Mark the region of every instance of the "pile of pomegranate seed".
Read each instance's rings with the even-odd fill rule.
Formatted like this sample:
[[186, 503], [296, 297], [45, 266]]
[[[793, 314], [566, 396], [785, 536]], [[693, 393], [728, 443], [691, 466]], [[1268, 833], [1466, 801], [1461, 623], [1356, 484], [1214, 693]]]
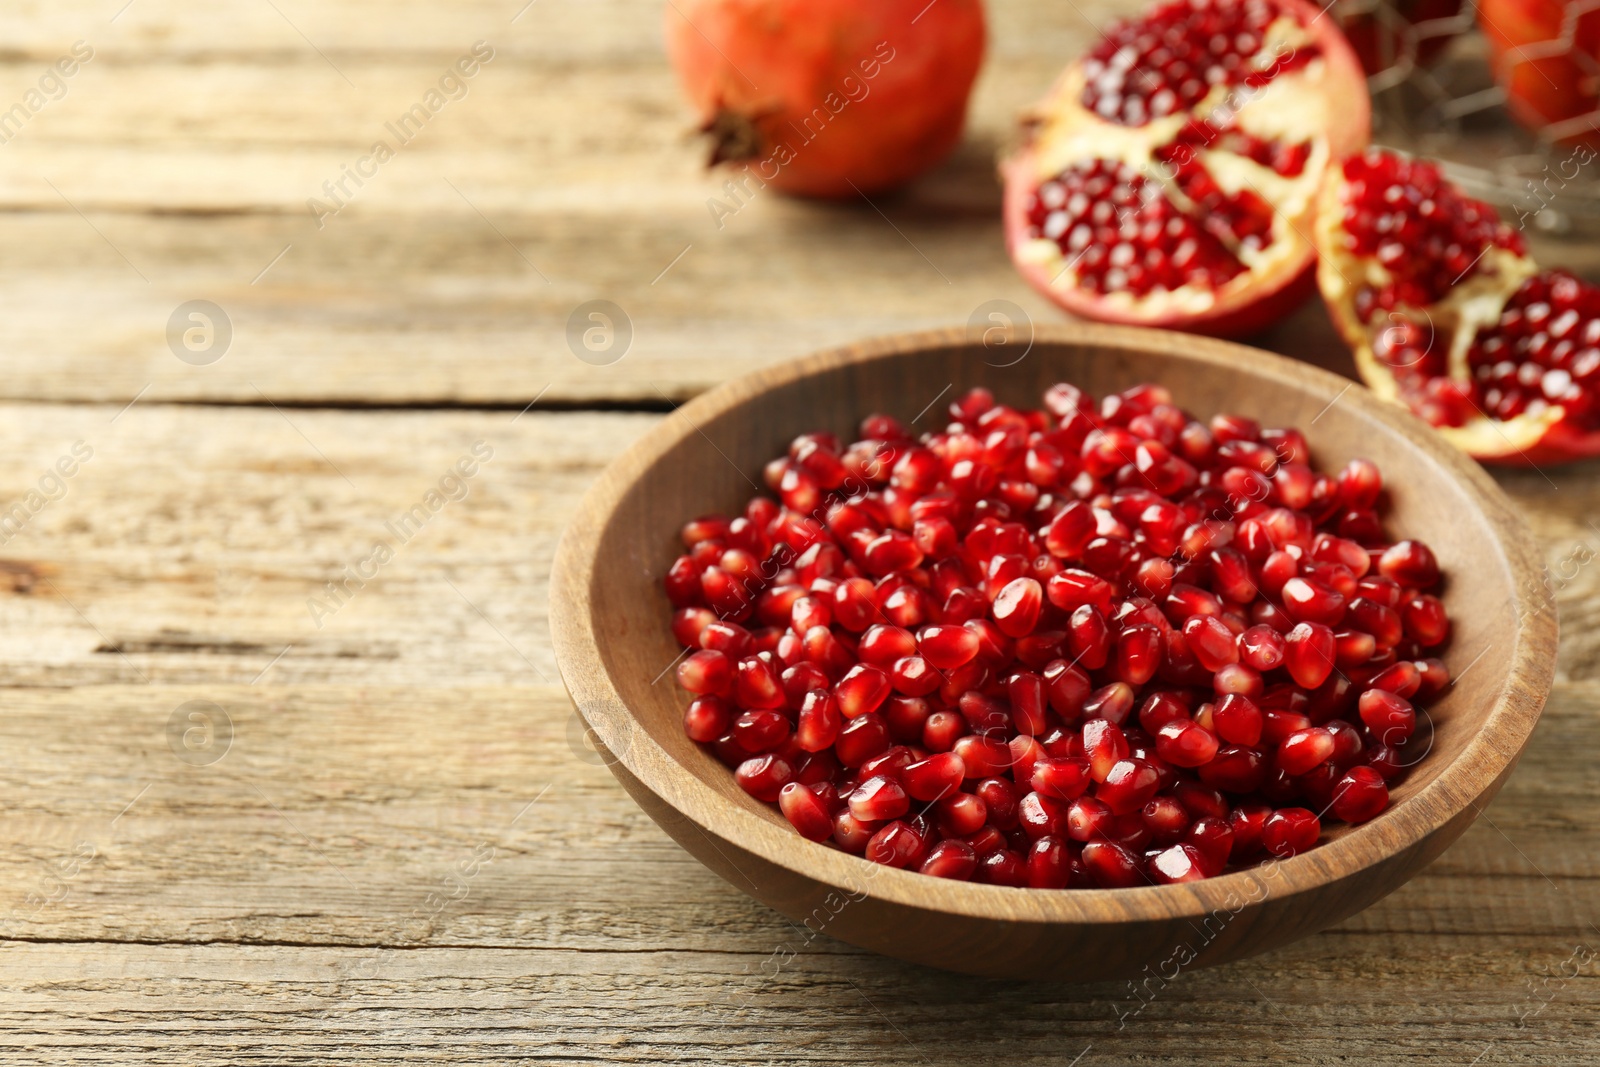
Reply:
[[1434, 652], [1450, 638], [1434, 554], [1418, 541], [1388, 539], [1378, 513], [1383, 481], [1375, 465], [1358, 458], [1334, 476], [1315, 471], [1304, 435], [1228, 414], [1201, 423], [1175, 406], [1165, 388], [1144, 384], [1096, 402], [1063, 383], [1046, 393], [1043, 410], [1013, 410], [979, 389], [952, 403], [947, 428], [915, 439], [894, 418], [871, 415], [848, 447], [826, 431], [802, 435], [764, 473], [778, 500], [756, 496], [739, 517], [705, 516], [682, 527], [685, 550], [665, 576], [675, 637], [687, 649], [676, 678], [693, 695], [683, 722], [757, 799], [774, 803], [803, 836], [888, 865], [943, 877], [1039, 888], [1119, 887], [1189, 881], [1314, 846], [1324, 816], [1356, 824], [1382, 812], [1418, 720], [1413, 701], [1435, 697], [1451, 680]]

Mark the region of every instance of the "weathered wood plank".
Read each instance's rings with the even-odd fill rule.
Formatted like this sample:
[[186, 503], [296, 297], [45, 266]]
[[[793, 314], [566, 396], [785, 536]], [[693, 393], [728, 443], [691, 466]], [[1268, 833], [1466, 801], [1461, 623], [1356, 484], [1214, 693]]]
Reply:
[[[557, 678], [546, 632], [546, 584], [553, 547], [576, 500], [600, 466], [657, 417], [503, 412], [383, 413], [165, 408], [140, 403], [120, 414], [115, 407], [9, 406], [1, 419], [0, 514], [22, 501], [26, 523], [0, 549], [0, 558], [13, 574], [7, 624], [0, 636], [0, 676], [6, 684], [60, 686], [109, 681], [252, 681], [289, 646], [267, 680], [375, 681], [387, 677], [419, 684], [552, 682]], [[77, 440], [92, 452], [56, 499], [28, 517], [27, 495]], [[406, 542], [388, 528], [443, 481], [464, 499], [444, 502]], [[369, 583], [345, 578], [346, 566], [368, 571], [378, 541], [396, 553]], [[454, 467], [478, 443], [490, 455], [469, 479], [455, 478]], [[349, 589], [342, 605], [326, 588], [331, 580]]]
[[[551, 688], [151, 687], [11, 691], [0, 727], [1, 915], [0, 981], [9, 991], [0, 1012], [7, 1063], [100, 1062], [108, 1047], [199, 1062], [396, 1062], [429, 1053], [468, 1063], [584, 1055], [650, 1062], [778, 1061], [967, 1062], [1003, 1034], [1008, 1060], [1064, 1063], [1092, 1043], [1101, 1063], [1170, 1055], [1252, 1064], [1348, 1057], [1354, 1062], [1468, 1063], [1494, 1041], [1500, 1062], [1581, 1063], [1591, 1056], [1600, 995], [1593, 981], [1600, 879], [1595, 838], [1600, 771], [1569, 754], [1600, 743], [1600, 688], [1563, 685], [1514, 778], [1481, 822], [1420, 878], [1338, 929], [1255, 961], [1155, 982], [1144, 988], [986, 982], [918, 969], [804, 934], [698, 866], [653, 826], [568, 733], [566, 701]], [[208, 767], [179, 762], [165, 733], [171, 709], [192, 700], [216, 701], [233, 721], [233, 747]], [[95, 849], [72, 873], [61, 865], [86, 841]]]
[[[11, 343], [0, 356], [7, 397], [123, 402], [148, 385], [150, 399], [515, 403], [548, 388], [550, 400], [650, 402], [687, 396], [744, 369], [869, 334], [966, 321], [981, 303], [1005, 298], [1044, 322], [1060, 317], [1013, 272], [1002, 248], [993, 162], [1018, 110], [1039, 94], [1087, 30], [1118, 5], [996, 6], [993, 57], [974, 99], [970, 136], [954, 160], [911, 190], [877, 204], [816, 204], [757, 194], [718, 228], [706, 202], [727, 196], [683, 135], [689, 123], [657, 45], [660, 5], [642, 0], [591, 5], [540, 2], [496, 37], [515, 5], [476, 4], [466, 9], [283, 8], [329, 58], [325, 62], [267, 4], [220, 8], [201, 18], [158, 0], [141, 0], [95, 41], [96, 57], [7, 146], [0, 168], [0, 306]], [[478, 37], [495, 42], [496, 58], [407, 146], [385, 130]], [[593, 367], [572, 355], [565, 333], [577, 306], [602, 297], [623, 307], [635, 328], [629, 353], [613, 366]], [[186, 366], [167, 349], [167, 322], [181, 302], [211, 299], [232, 319], [233, 347], [210, 366]], [[0, 74], [19, 94], [91, 18], [35, 11]], [[1263, 343], [1328, 365], [1349, 366], [1320, 308], [1312, 303]], [[306, 204], [383, 136], [399, 149], [320, 230]], [[1595, 257], [1572, 247], [1555, 256], [1584, 265]]]
[[[25, 940], [355, 944], [754, 952], [788, 927], [786, 921], [717, 882], [651, 824], [598, 764], [560, 691], [549, 687], [151, 686], [9, 691], [0, 736], [9, 761], [0, 773], [0, 936]], [[1600, 745], [1600, 686], [1562, 686], [1513, 780], [1487, 816], [1419, 880], [1344, 926], [1346, 933], [1413, 938], [1577, 936], [1600, 912], [1600, 768], [1568, 756]], [[205, 748], [188, 714], [197, 710], [231, 726], [231, 740]], [[429, 893], [450, 895], [450, 907], [433, 915]]]

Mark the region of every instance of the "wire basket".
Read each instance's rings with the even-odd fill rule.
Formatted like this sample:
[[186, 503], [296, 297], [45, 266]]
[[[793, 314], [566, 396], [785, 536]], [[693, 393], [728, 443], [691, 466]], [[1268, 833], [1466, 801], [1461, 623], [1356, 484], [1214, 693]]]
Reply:
[[[1348, 28], [1353, 18], [1364, 17], [1380, 28], [1375, 45], [1383, 69], [1368, 79], [1374, 102], [1374, 140], [1379, 144], [1441, 161], [1449, 177], [1474, 195], [1496, 205], [1512, 224], [1556, 237], [1591, 237], [1600, 233], [1600, 157], [1594, 149], [1556, 143], [1550, 133], [1541, 136], [1517, 123], [1506, 108], [1506, 91], [1495, 82], [1490, 69], [1489, 44], [1476, 27], [1477, 14], [1471, 2], [1458, 14], [1410, 24], [1397, 10], [1393, 0], [1341, 0], [1336, 11]], [[1600, 67], [1576, 42], [1577, 15], [1597, 4], [1573, 4], [1562, 33], [1554, 40], [1525, 47], [1523, 57], [1529, 61], [1563, 55], [1600, 78]], [[1600, 112], [1563, 124], [1559, 133], [1600, 123]]]

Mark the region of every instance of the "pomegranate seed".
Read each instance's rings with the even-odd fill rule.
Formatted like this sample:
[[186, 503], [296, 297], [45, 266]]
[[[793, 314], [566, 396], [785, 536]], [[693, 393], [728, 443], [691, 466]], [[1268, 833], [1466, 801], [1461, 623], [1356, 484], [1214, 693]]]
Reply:
[[731, 732], [740, 745], [752, 754], [763, 752], [778, 748], [789, 736], [789, 722], [786, 716], [776, 710], [754, 710], [744, 712], [734, 721]]
[[1129, 758], [1118, 761], [1109, 769], [1095, 796], [1106, 804], [1114, 816], [1137, 810], [1144, 805], [1160, 786], [1160, 773], [1146, 760]]
[[1151, 858], [1149, 865], [1151, 879], [1158, 884], [1171, 884], [1201, 880], [1208, 876], [1206, 870], [1208, 862], [1194, 845], [1187, 844], [1175, 844]]
[[890, 746], [889, 732], [882, 718], [874, 713], [870, 713], [845, 723], [838, 735], [835, 745], [835, 751], [841, 763], [848, 767], [859, 767], [867, 760], [886, 751]]
[[1178, 694], [1166, 691], [1157, 691], [1151, 693], [1140, 707], [1138, 715], [1139, 725], [1147, 734], [1154, 735], [1170, 722], [1181, 720], [1186, 722], [1190, 720], [1190, 713], [1186, 701]]
[[713, 742], [727, 732], [733, 721], [733, 708], [724, 700], [715, 696], [701, 696], [692, 701], [685, 713], [685, 732], [693, 740], [704, 743]]
[[1388, 789], [1381, 774], [1371, 767], [1357, 766], [1345, 772], [1334, 787], [1332, 805], [1332, 811], [1335, 817], [1352, 824], [1370, 820], [1386, 808], [1389, 800]]
[[910, 798], [897, 780], [885, 775], [876, 775], [863, 782], [851, 794], [848, 801], [851, 814], [858, 820], [864, 822], [880, 822], [898, 818], [909, 811]]
[[965, 767], [959, 756], [949, 752], [935, 754], [907, 766], [901, 776], [906, 792], [918, 801], [931, 802], [957, 791], [966, 775]]
[[956, 712], [946, 710], [932, 713], [925, 724], [923, 732], [923, 745], [933, 752], [947, 752], [952, 750], [957, 740], [967, 732], [968, 727], [965, 718]]
[[1141, 624], [1129, 627], [1117, 639], [1114, 670], [1119, 680], [1131, 686], [1141, 686], [1154, 677], [1162, 662], [1163, 649], [1161, 633], [1154, 625]]
[[959, 793], [939, 800], [935, 809], [938, 825], [944, 832], [957, 836], [968, 836], [976, 833], [983, 828], [988, 818], [987, 804], [982, 798], [970, 793]]
[[1064, 611], [1071, 612], [1085, 605], [1094, 607], [1104, 615], [1109, 615], [1112, 609], [1113, 588], [1107, 580], [1084, 570], [1067, 569], [1053, 576], [1045, 587], [1047, 597], [1054, 606]]
[[828, 839], [834, 832], [833, 812], [823, 797], [833, 793], [833, 788], [825, 783], [811, 787], [792, 782], [783, 786], [778, 795], [778, 803], [784, 815], [801, 835], [809, 840], [820, 841]]
[[1007, 584], [995, 599], [992, 610], [996, 625], [1009, 637], [1022, 637], [1032, 632], [1036, 626], [1043, 600], [1043, 592], [1038, 581], [1030, 577], [1018, 577]]
[[1012, 887], [1021, 887], [1027, 884], [1027, 868], [1025, 860], [1016, 852], [1009, 849], [1000, 849], [983, 856], [979, 862], [978, 880], [989, 884]]
[[1448, 638], [1450, 630], [1449, 620], [1442, 603], [1438, 598], [1425, 594], [1419, 594], [1404, 603], [1402, 610], [1405, 633], [1424, 647], [1431, 647], [1441, 644]]
[[739, 785], [758, 800], [769, 802], [776, 801], [784, 785], [789, 783], [793, 775], [792, 764], [774, 753], [745, 760], [735, 769], [735, 777]]
[[1197, 769], [1200, 780], [1208, 786], [1228, 793], [1247, 794], [1255, 791], [1266, 778], [1266, 765], [1261, 755], [1252, 748], [1241, 746], [1222, 746], [1211, 762]]
[[951, 751], [960, 758], [968, 778], [989, 778], [1004, 774], [1011, 766], [1011, 750], [1006, 742], [976, 734], [969, 734], [956, 741]]
[[1184, 843], [1192, 846], [1200, 855], [1203, 866], [1211, 877], [1222, 872], [1227, 866], [1233, 849], [1234, 833], [1227, 819], [1219, 816], [1205, 816], [1192, 823], [1184, 835]]
[[1383, 669], [1367, 683], [1370, 689], [1383, 690], [1407, 698], [1416, 694], [1421, 687], [1422, 675], [1418, 667], [1413, 662], [1401, 661]]
[[1285, 665], [1296, 683], [1308, 689], [1320, 686], [1333, 670], [1336, 653], [1336, 644], [1332, 630], [1318, 622], [1301, 622], [1290, 631], [1285, 640]]
[[840, 712], [846, 719], [854, 719], [877, 710], [888, 696], [891, 688], [889, 676], [879, 668], [866, 664], [858, 664], [849, 670], [833, 689], [833, 696]]
[[1085, 757], [1047, 757], [1035, 761], [1029, 781], [1032, 789], [1047, 796], [1066, 801], [1074, 800], [1083, 794], [1090, 785], [1090, 761]]
[[1331, 626], [1336, 625], [1343, 619], [1346, 610], [1344, 597], [1334, 590], [1303, 577], [1293, 577], [1284, 583], [1280, 591], [1285, 611], [1297, 621], [1321, 623]]
[[1055, 836], [1048, 835], [1035, 840], [1027, 855], [1027, 886], [1037, 889], [1063, 889], [1068, 887], [1074, 879], [1074, 858], [1065, 844]]
[[1067, 625], [1068, 652], [1072, 661], [1087, 670], [1097, 670], [1104, 667], [1109, 657], [1112, 645], [1111, 630], [1104, 617], [1094, 606], [1085, 604], [1073, 610]]
[[923, 840], [907, 822], [896, 820], [875, 831], [867, 842], [864, 855], [870, 861], [893, 867], [904, 867], [918, 865], [923, 861], [927, 850]]
[[1404, 587], [1415, 589], [1427, 589], [1436, 584], [1440, 577], [1437, 561], [1432, 551], [1423, 543], [1412, 540], [1402, 540], [1384, 551], [1378, 562], [1378, 569], [1383, 576]]
[[977, 634], [961, 626], [935, 624], [925, 627], [918, 636], [918, 648], [922, 657], [938, 670], [949, 671], [965, 665], [977, 656], [980, 645], [980, 639]]
[[1242, 664], [1227, 664], [1217, 671], [1213, 678], [1213, 689], [1219, 698], [1234, 695], [1253, 697], [1259, 696], [1263, 689], [1263, 680], [1259, 672]]
[[1210, 818], [1225, 818], [1230, 809], [1222, 794], [1197, 782], [1185, 780], [1178, 783], [1173, 792], [1175, 797], [1195, 819]]
[[1187, 811], [1174, 796], [1158, 795], [1146, 803], [1139, 813], [1140, 820], [1156, 846], [1170, 845], [1178, 840], [1189, 828], [1191, 821]]
[[1265, 819], [1261, 829], [1261, 844], [1272, 856], [1289, 857], [1310, 850], [1316, 843], [1320, 835], [1321, 827], [1316, 815], [1304, 808], [1292, 807], [1277, 810]]
[[1323, 727], [1313, 727], [1295, 731], [1279, 743], [1276, 755], [1277, 766], [1290, 775], [1304, 775], [1333, 756], [1335, 745], [1334, 737]]
[[977, 868], [978, 858], [971, 845], [959, 840], [944, 840], [934, 845], [918, 869], [920, 873], [960, 881], [971, 880]]
[[1335, 658], [1336, 666], [1342, 668], [1353, 668], [1369, 662], [1378, 650], [1373, 635], [1357, 631], [1342, 630], [1335, 633]]
[[1034, 840], [1047, 836], [1058, 836], [1064, 833], [1069, 806], [1066, 801], [1031, 790], [1019, 800], [1016, 810], [1017, 821], [1027, 837]]
[[1218, 737], [1232, 745], [1253, 746], [1260, 742], [1263, 725], [1263, 716], [1259, 707], [1250, 699], [1239, 695], [1231, 694], [1221, 698], [1213, 707], [1212, 716], [1213, 727]]
[[1091, 691], [1088, 675], [1078, 668], [1062, 660], [1057, 660], [1046, 666], [1042, 674], [1045, 692], [1050, 708], [1067, 721], [1072, 721], [1079, 717]]
[[1104, 784], [1113, 766], [1128, 755], [1129, 747], [1124, 733], [1117, 725], [1105, 720], [1092, 720], [1086, 722], [1082, 730], [1082, 744], [1084, 752], [1091, 764], [1090, 773], [1095, 782]]
[[1126, 722], [1133, 708], [1134, 692], [1132, 687], [1122, 682], [1114, 682], [1091, 692], [1084, 701], [1081, 709], [1084, 719], [1102, 719], [1117, 726]]
[[1189, 647], [1202, 667], [1213, 672], [1239, 661], [1240, 656], [1236, 638], [1226, 625], [1214, 617], [1196, 615], [1190, 617], [1183, 625], [1183, 633]]
[[691, 692], [700, 695], [728, 696], [732, 691], [733, 667], [725, 654], [712, 650], [703, 650], [692, 653], [678, 664], [676, 673], [679, 685]]
[[1065, 829], [1067, 836], [1073, 841], [1084, 842], [1106, 835], [1112, 815], [1104, 803], [1091, 797], [1080, 797], [1072, 802], [1068, 807]]
[[898, 626], [878, 624], [870, 627], [864, 632], [858, 644], [857, 653], [863, 661], [881, 667], [890, 665], [902, 658], [915, 655], [917, 650], [915, 638], [909, 631]]
[[1093, 884], [1102, 888], [1127, 888], [1144, 884], [1145, 880], [1141, 872], [1138, 860], [1133, 853], [1121, 845], [1106, 840], [1092, 840], [1084, 845], [1081, 859], [1088, 877]]
[[1384, 690], [1371, 689], [1361, 694], [1358, 702], [1360, 719], [1382, 744], [1392, 746], [1403, 744], [1416, 729], [1416, 716], [1412, 704], [1405, 698]]
[[1247, 628], [1236, 639], [1239, 651], [1239, 661], [1259, 672], [1269, 671], [1283, 664], [1285, 658], [1286, 646], [1282, 634], [1267, 625], [1256, 625]]
[[1377, 466], [1365, 459], [1352, 459], [1340, 473], [1338, 479], [1341, 503], [1346, 507], [1356, 509], [1369, 509], [1375, 506], [1382, 489], [1382, 478]]
[[1012, 674], [1006, 681], [1007, 696], [1011, 709], [1012, 724], [1020, 734], [1035, 736], [1044, 734], [1048, 728], [1045, 713], [1047, 697], [1044, 680], [1040, 675], [1028, 670]]
[[858, 822], [845, 807], [834, 814], [833, 840], [843, 851], [858, 855], [865, 853], [867, 845], [877, 827]]
[[1156, 752], [1165, 761], [1176, 766], [1188, 768], [1198, 767], [1211, 762], [1220, 746], [1215, 734], [1191, 721], [1183, 720], [1174, 720], [1161, 727], [1156, 738]]

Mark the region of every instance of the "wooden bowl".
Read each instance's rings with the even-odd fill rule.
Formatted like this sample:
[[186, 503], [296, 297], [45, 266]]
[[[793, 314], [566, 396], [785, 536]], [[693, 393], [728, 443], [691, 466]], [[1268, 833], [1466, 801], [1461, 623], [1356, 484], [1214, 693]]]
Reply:
[[[895, 336], [814, 355], [724, 384], [668, 416], [613, 464], [589, 491], [556, 554], [551, 593], [553, 638], [565, 683], [624, 787], [672, 837], [729, 882], [805, 926], [797, 941], [819, 933], [917, 963], [982, 975], [1079, 980], [1131, 977], [1223, 962], [1272, 949], [1335, 924], [1399, 887], [1461, 835], [1506, 779], [1537, 720], [1553, 678], [1558, 625], [1542, 598], [1541, 561], [1531, 532], [1488, 475], [1415, 418], [1334, 374], [1236, 344], [1134, 328], [1070, 325], [1040, 330], [1025, 357], [972, 342], [960, 329]], [[727, 769], [683, 734], [680, 717], [687, 702], [670, 669], [680, 651], [671, 635], [661, 577], [681, 547], [676, 534], [682, 522], [708, 512], [736, 513], [760, 487], [762, 467], [802, 431], [822, 428], [849, 436], [863, 415], [882, 410], [922, 429], [942, 425], [948, 400], [970, 387], [985, 386], [1004, 402], [1034, 407], [1046, 386], [1064, 379], [1100, 396], [1146, 380], [1166, 385], [1180, 405], [1202, 417], [1225, 410], [1303, 429], [1321, 469], [1336, 469], [1356, 455], [1377, 461], [1388, 485], [1390, 529], [1433, 546], [1447, 575], [1443, 597], [1457, 628], [1445, 656], [1457, 683], [1431, 708], [1432, 748], [1395, 787], [1391, 809], [1360, 827], [1330, 826], [1320, 847], [1297, 857], [1195, 883], [1112, 890], [1027, 890], [949, 881], [880, 866], [797, 835], [776, 809], [744, 794]]]

